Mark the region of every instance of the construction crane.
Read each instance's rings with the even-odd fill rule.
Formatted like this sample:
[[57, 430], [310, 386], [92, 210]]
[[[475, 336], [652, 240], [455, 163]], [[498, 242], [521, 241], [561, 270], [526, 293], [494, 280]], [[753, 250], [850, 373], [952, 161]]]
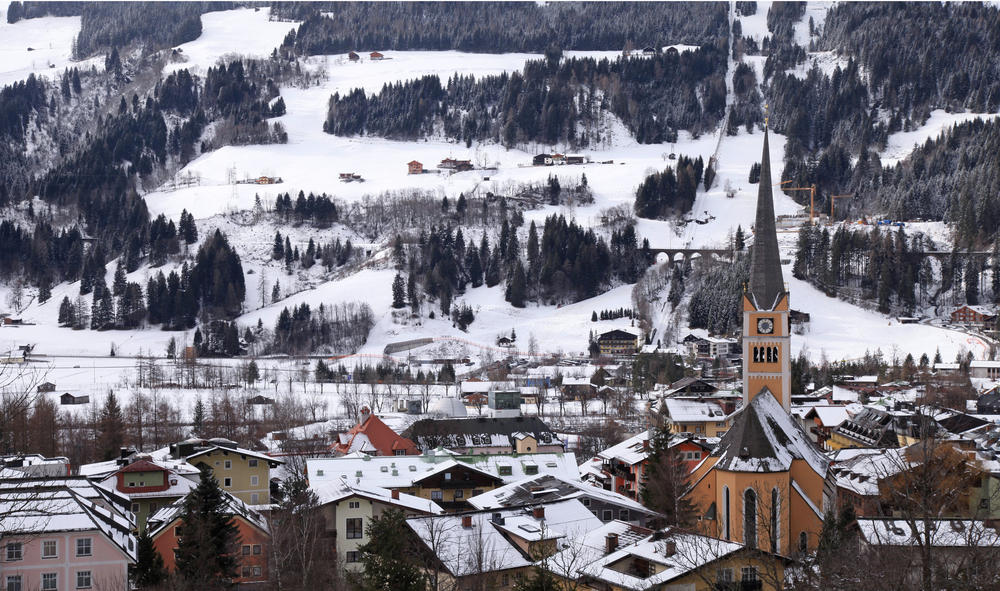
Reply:
[[834, 220], [834, 208], [836, 199], [841, 198], [846, 198], [853, 197], [855, 194], [843, 194], [841, 195], [834, 195], [830, 197], [831, 203], [831, 209], [829, 221], [829, 225], [832, 225]]
[[[816, 188], [814, 183], [811, 187], [783, 187], [782, 191], [810, 191], [810, 211], [809, 226], [813, 225], [814, 215], [814, 205]], [[791, 180], [781, 182], [778, 186], [793, 182]]]

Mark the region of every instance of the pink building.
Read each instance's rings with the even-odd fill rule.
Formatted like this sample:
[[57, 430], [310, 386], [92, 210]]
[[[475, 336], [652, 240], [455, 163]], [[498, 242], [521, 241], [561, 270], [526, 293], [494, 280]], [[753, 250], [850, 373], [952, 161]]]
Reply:
[[4, 515], [0, 545], [0, 586], [3, 591], [67, 591], [81, 589], [128, 591], [128, 567], [136, 560], [136, 539], [132, 532], [134, 521], [130, 514], [117, 511], [114, 506], [88, 499], [74, 488], [54, 486], [13, 490], [7, 487], [0, 491], [0, 514]]

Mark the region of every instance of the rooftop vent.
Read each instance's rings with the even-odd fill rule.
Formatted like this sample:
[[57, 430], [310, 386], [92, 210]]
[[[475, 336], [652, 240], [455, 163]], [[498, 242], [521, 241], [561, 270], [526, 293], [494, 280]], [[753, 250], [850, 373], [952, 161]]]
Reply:
[[606, 553], [609, 554], [613, 552], [617, 549], [619, 539], [618, 534], [612, 533], [608, 533], [606, 536]]

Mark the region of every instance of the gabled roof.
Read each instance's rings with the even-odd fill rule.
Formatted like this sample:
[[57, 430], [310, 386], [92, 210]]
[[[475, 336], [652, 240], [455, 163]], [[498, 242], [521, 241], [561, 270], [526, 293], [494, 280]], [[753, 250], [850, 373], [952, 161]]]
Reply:
[[[978, 520], [952, 520], [938, 519], [930, 521], [931, 529], [930, 543], [934, 547], [960, 547], [995, 548], [1000, 547], [1000, 536], [995, 529]], [[908, 521], [900, 519], [858, 519], [857, 523], [862, 537], [867, 544], [882, 546], [922, 546], [924, 542], [924, 523], [918, 519], [911, 525]]]
[[785, 292], [776, 232], [772, 188], [768, 133], [765, 125], [763, 149], [759, 182], [753, 245], [751, 255], [750, 277], [748, 292], [758, 310], [773, 310], [780, 296]]
[[[269, 535], [269, 530], [267, 521], [262, 514], [255, 510], [238, 498], [225, 491], [221, 491], [227, 507], [227, 513], [235, 518], [241, 518], [264, 533]], [[147, 523], [150, 532], [150, 536], [154, 538], [176, 521], [182, 517], [185, 499], [182, 498], [162, 508], [148, 518]]]
[[719, 404], [714, 402], [673, 398], [664, 398], [662, 402], [668, 416], [675, 422], [688, 422], [725, 421], [727, 416]]
[[599, 453], [598, 457], [602, 459], [611, 459], [618, 460], [630, 465], [634, 465], [642, 462], [646, 460], [649, 454], [649, 450], [646, 443], [650, 439], [648, 429], [619, 443]]
[[143, 459], [131, 463], [125, 466], [118, 471], [123, 473], [140, 472], [164, 472], [168, 470], [164, 467], [156, 464], [151, 461]]
[[360, 497], [376, 502], [401, 508], [431, 514], [438, 514], [443, 512], [442, 508], [433, 501], [412, 495], [397, 492], [395, 499], [391, 490], [380, 487], [351, 483], [347, 478], [343, 478], [339, 481], [325, 481], [309, 486], [316, 493], [320, 504], [335, 503], [349, 498]]
[[350, 429], [333, 447], [335, 452], [347, 454], [356, 451], [366, 452], [373, 450], [382, 455], [394, 455], [395, 450], [404, 450], [416, 453], [417, 447], [414, 442], [398, 434], [389, 427], [375, 414], [371, 413], [361, 422]]
[[738, 415], [711, 455], [720, 459], [713, 465], [717, 469], [735, 472], [779, 472], [789, 470], [794, 459], [804, 459], [817, 474], [825, 476], [829, 461], [815, 446], [797, 423], [786, 412], [770, 391], [765, 386]]
[[571, 480], [551, 475], [538, 475], [494, 489], [468, 499], [469, 504], [478, 509], [485, 509], [515, 506], [575, 498], [590, 498], [627, 508], [647, 515], [656, 513], [630, 498], [616, 492], [590, 485], [578, 480]]

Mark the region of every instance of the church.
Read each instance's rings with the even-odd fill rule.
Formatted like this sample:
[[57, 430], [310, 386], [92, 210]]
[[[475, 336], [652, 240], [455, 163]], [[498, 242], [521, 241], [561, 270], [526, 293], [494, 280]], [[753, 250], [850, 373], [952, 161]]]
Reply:
[[784, 555], [817, 548], [825, 510], [833, 506], [834, 487], [829, 462], [789, 413], [791, 397], [789, 294], [783, 281], [775, 224], [767, 127], [764, 138], [749, 279], [743, 294], [743, 408], [711, 454], [696, 467], [691, 477], [691, 486], [686, 495], [697, 509], [700, 528], [709, 535]]

